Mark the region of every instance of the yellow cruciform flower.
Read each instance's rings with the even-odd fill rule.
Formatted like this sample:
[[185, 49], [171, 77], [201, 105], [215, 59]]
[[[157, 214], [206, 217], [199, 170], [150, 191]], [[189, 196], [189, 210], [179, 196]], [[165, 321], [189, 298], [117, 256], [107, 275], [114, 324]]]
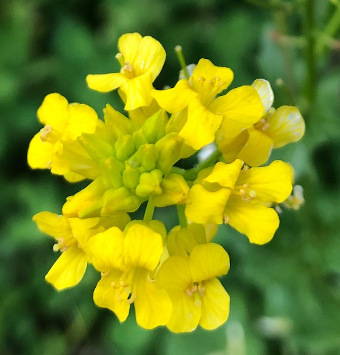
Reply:
[[54, 264], [45, 277], [46, 281], [50, 283], [58, 290], [62, 290], [74, 286], [80, 282], [86, 270], [88, 259], [84, 249], [89, 239], [95, 234], [103, 231], [108, 226], [116, 225], [123, 229], [130, 219], [128, 215], [123, 213], [115, 218], [91, 218], [83, 220], [76, 218], [68, 218], [64, 216], [48, 212], [40, 212], [32, 218], [37, 224], [40, 230], [56, 239], [57, 243], [53, 247], [54, 251], [61, 251], [61, 255]]
[[227, 320], [229, 313], [229, 296], [216, 276], [221, 276], [227, 273], [229, 269], [229, 257], [227, 253], [220, 245], [212, 243], [196, 245], [189, 256], [184, 256], [174, 255], [165, 260], [161, 266], [156, 276], [156, 283], [167, 291], [171, 299], [173, 306], [172, 316], [166, 325], [171, 331], [176, 333], [193, 331], [199, 325], [204, 328], [209, 330], [214, 329], [221, 325]]
[[[263, 113], [263, 108], [255, 89], [249, 86], [244, 86], [230, 91], [225, 95], [215, 99], [215, 97], [229, 86], [233, 79], [233, 72], [228, 68], [215, 66], [208, 59], [201, 59], [195, 68], [189, 80], [183, 79], [178, 82], [174, 88], [161, 91], [153, 90], [153, 95], [160, 106], [174, 115], [171, 122], [172, 126], [176, 128], [184, 139], [186, 144], [195, 150], [197, 150], [214, 140], [216, 132], [221, 124], [222, 120], [228, 120], [236, 121], [242, 128], [246, 128], [259, 120]], [[183, 109], [187, 109], [184, 114]]]
[[271, 240], [280, 223], [276, 210], [267, 206], [273, 203], [281, 203], [290, 195], [292, 188], [293, 171], [290, 165], [281, 161], [274, 161], [269, 166], [241, 170], [243, 163], [240, 159], [230, 164], [218, 163], [213, 167], [203, 170], [197, 181], [190, 190], [186, 210], [186, 214], [189, 219], [197, 223], [228, 223], [234, 228], [247, 236], [252, 243], [263, 244]]
[[273, 148], [279, 148], [289, 143], [298, 141], [304, 134], [305, 128], [305, 124], [300, 112], [295, 106], [281, 106], [276, 110], [272, 107], [274, 96], [270, 85], [268, 81], [261, 79], [256, 79], [252, 85], [258, 93], [265, 109], [265, 113], [259, 122], [255, 123], [252, 127], [242, 131], [235, 135], [226, 133], [230, 127], [219, 131], [216, 136], [216, 142], [226, 161], [230, 162], [237, 158], [241, 159], [247, 164], [251, 166], [259, 166], [265, 164], [268, 159]]
[[91, 256], [91, 261], [97, 270], [101, 272], [102, 276], [94, 292], [94, 302], [100, 307], [104, 307], [113, 311], [121, 322], [125, 320], [129, 313], [130, 304], [134, 303], [137, 323], [144, 328], [149, 329], [166, 324], [170, 317], [172, 309], [171, 302], [166, 292], [156, 286], [153, 277], [154, 272], [160, 261], [164, 249], [162, 236], [144, 224], [135, 222], [126, 228], [125, 233], [114, 227], [91, 238], [88, 244], [88, 249]]
[[60, 156], [62, 154], [64, 145], [70, 142], [77, 144], [76, 139], [83, 133], [94, 133], [99, 120], [95, 111], [90, 107], [84, 104], [76, 104], [78, 103], [69, 104], [66, 98], [57, 93], [53, 93], [46, 96], [37, 113], [39, 121], [45, 125], [40, 132], [35, 135], [31, 141], [28, 149], [27, 158], [29, 166], [34, 169], [51, 169], [52, 173], [64, 176], [71, 181], [84, 179], [83, 177], [70, 171], [64, 161]]
[[121, 69], [120, 73], [115, 73], [96, 75], [88, 75], [86, 78], [88, 86], [92, 89], [102, 92], [108, 92], [120, 88], [126, 101], [125, 106], [125, 110], [133, 110], [143, 106], [149, 106], [152, 101], [151, 91], [153, 88], [152, 84], [162, 69], [166, 55], [165, 50], [159, 42], [150, 36], [143, 37], [137, 33], [130, 33], [122, 35], [119, 39], [118, 44], [119, 53], [116, 56], [121, 65]]

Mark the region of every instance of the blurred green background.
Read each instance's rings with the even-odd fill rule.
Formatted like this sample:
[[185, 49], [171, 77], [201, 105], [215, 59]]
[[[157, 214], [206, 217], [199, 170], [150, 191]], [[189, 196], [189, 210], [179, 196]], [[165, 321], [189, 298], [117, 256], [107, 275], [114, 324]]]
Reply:
[[[340, 8], [339, 1], [317, 0], [239, 0], [159, 0], [0, 0], [0, 131], [1, 187], [0, 286], [0, 354], [82, 354], [240, 355], [251, 354], [340, 354], [340, 177], [340, 44], [339, 40]], [[181, 43], [188, 63], [195, 63], [201, 58], [209, 58], [215, 65], [231, 67], [235, 74], [234, 86], [249, 84], [256, 78], [262, 77], [271, 81], [275, 94], [275, 105], [298, 105], [306, 119], [306, 134], [302, 141], [276, 151], [272, 158], [280, 158], [292, 163], [296, 171], [296, 183], [304, 185], [306, 204], [297, 212], [284, 210], [281, 216], [281, 225], [272, 242], [264, 246], [250, 245], [245, 237], [227, 227], [221, 227], [217, 238], [231, 255], [231, 269], [223, 282], [231, 297], [231, 314], [226, 325], [212, 332], [198, 330], [191, 334], [173, 335], [165, 329], [146, 331], [136, 325], [133, 315], [121, 326], [110, 311], [97, 308], [92, 301], [92, 292], [99, 276], [90, 267], [83, 281], [75, 288], [58, 294], [43, 278], [57, 257], [52, 251], [53, 240], [38, 231], [31, 218], [37, 212], [45, 210], [59, 213], [65, 198], [79, 190], [79, 185], [72, 185], [46, 171], [31, 171], [26, 164], [26, 152], [30, 140], [41, 127], [36, 118], [36, 111], [46, 94], [57, 91], [71, 102], [83, 102], [93, 106], [101, 117], [105, 103], [118, 104], [116, 95], [92, 92], [86, 87], [85, 76], [89, 73], [107, 73], [119, 69], [115, 59], [117, 40], [121, 34], [134, 31], [153, 36], [161, 42], [167, 51], [166, 65], [154, 85], [158, 88], [176, 83], [179, 68], [173, 48]], [[173, 224], [174, 215], [172, 209], [163, 209], [157, 213], [169, 225]]]

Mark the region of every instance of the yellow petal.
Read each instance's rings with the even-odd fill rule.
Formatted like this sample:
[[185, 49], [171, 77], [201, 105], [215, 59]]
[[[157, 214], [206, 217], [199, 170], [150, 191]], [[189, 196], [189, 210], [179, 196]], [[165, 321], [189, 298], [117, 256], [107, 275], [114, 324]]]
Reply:
[[171, 331], [175, 333], [190, 332], [196, 329], [201, 316], [201, 302], [193, 296], [189, 296], [186, 291], [179, 292], [170, 294], [171, 299], [173, 304], [173, 309], [171, 317], [167, 324], [167, 328]]
[[189, 257], [185, 256], [174, 255], [165, 260], [158, 271], [156, 277], [156, 284], [161, 288], [174, 292], [180, 292], [184, 290], [191, 284], [192, 280], [189, 264]]
[[298, 141], [304, 135], [305, 129], [305, 123], [303, 118], [300, 112], [296, 107], [292, 106], [280, 106], [268, 120], [269, 126], [266, 130], [266, 134], [267, 134], [273, 139], [274, 143], [274, 148], [278, 148], [283, 146], [289, 143]]
[[188, 107], [188, 113], [187, 120], [183, 127], [179, 133], [179, 135], [185, 139], [185, 143], [190, 146], [197, 150], [206, 145], [214, 141], [216, 131], [217, 131], [222, 121], [223, 115], [215, 114], [210, 111], [202, 104], [198, 98], [193, 98]]
[[264, 108], [264, 112], [267, 112], [272, 105], [274, 100], [274, 95], [270, 84], [267, 80], [261, 79], [257, 79], [252, 83], [252, 87], [254, 87], [257, 92], [258, 93]]
[[203, 224], [210, 223], [223, 224], [223, 214], [224, 208], [227, 202], [231, 192], [231, 190], [223, 188], [219, 190], [211, 192], [205, 189], [202, 185], [196, 184], [191, 189], [189, 193], [187, 206], [186, 207], [185, 213], [188, 219], [194, 222]]
[[54, 130], [61, 134], [63, 131], [67, 122], [69, 110], [69, 106], [68, 102], [65, 97], [57, 93], [48, 94], [44, 99], [42, 104], [39, 108], [37, 112], [38, 117], [40, 122], [46, 125], [52, 126]]
[[124, 109], [127, 111], [129, 110], [133, 110], [140, 107], [150, 105], [152, 101], [151, 91], [153, 90], [151, 74], [150, 73], [146, 73], [131, 79], [125, 82], [119, 89], [124, 93], [126, 97], [126, 101]]
[[135, 271], [132, 293], [136, 295], [136, 297], [134, 301], [137, 324], [146, 329], [152, 329], [158, 326], [165, 325], [168, 321], [172, 313], [172, 304], [170, 299], [165, 290], [156, 287], [155, 282], [150, 279], [149, 272], [144, 269], [139, 269]]
[[132, 64], [137, 76], [146, 72], [150, 73], [151, 77], [151, 81], [153, 82], [160, 72], [162, 68], [165, 61], [166, 55], [165, 51], [163, 47], [160, 42], [149, 36], [146, 36], [141, 39], [136, 57], [131, 64]]
[[82, 218], [87, 217], [96, 217], [100, 215], [100, 211], [103, 203], [102, 200], [103, 195], [106, 190], [106, 186], [105, 186], [100, 178], [95, 180], [85, 188], [74, 195], [67, 198], [66, 202], [63, 207], [63, 215], [70, 217], [78, 217]]
[[228, 254], [220, 245], [213, 243], [209, 243], [205, 244], [197, 245], [192, 251], [190, 255], [190, 268], [192, 277], [194, 282], [204, 281], [205, 280], [226, 274], [228, 271], [230, 266], [230, 262]]
[[90, 260], [93, 265], [98, 271], [105, 272], [109, 271], [113, 269], [123, 269], [122, 259], [123, 257], [124, 237], [123, 233], [118, 227], [112, 227], [104, 232], [96, 234], [89, 239], [86, 249], [90, 257]]
[[226, 95], [219, 97], [211, 103], [210, 108], [213, 112], [223, 114], [225, 120], [234, 120], [240, 122], [244, 125], [244, 129], [249, 127], [260, 120], [264, 112], [264, 108], [263, 107], [259, 96], [256, 90], [251, 86], [242, 86], [229, 91]]
[[193, 89], [200, 94], [203, 103], [209, 104], [215, 96], [228, 87], [232, 81], [234, 76], [232, 70], [228, 68], [215, 66], [210, 60], [206, 59], [200, 59], [197, 65], [194, 69], [192, 75], [190, 79]]
[[217, 183], [221, 186], [227, 188], [234, 188], [235, 183], [240, 173], [241, 169], [243, 165], [243, 161], [237, 158], [233, 163], [229, 164], [224, 164], [226, 163], [220, 162], [216, 163], [211, 172], [207, 177], [203, 179], [203, 184], [207, 182], [208, 183]]
[[119, 279], [123, 273], [117, 270], [113, 270], [107, 275], [102, 277], [100, 281], [98, 282], [93, 294], [93, 299], [95, 303], [98, 307], [107, 308], [114, 312], [119, 320], [121, 322], [125, 321], [129, 313], [130, 305], [127, 301], [129, 294], [123, 289], [119, 288]]
[[190, 102], [198, 95], [189, 85], [187, 81], [183, 79], [178, 81], [174, 88], [163, 90], [153, 90], [152, 95], [158, 103], [160, 107], [164, 108], [167, 111], [171, 113], [176, 113], [182, 110], [189, 105]]
[[40, 133], [37, 133], [30, 142], [28, 150], [27, 157], [28, 165], [33, 169], [46, 169], [50, 168], [51, 163], [53, 154], [53, 144], [47, 142], [43, 142], [40, 138]]
[[229, 224], [241, 233], [246, 235], [251, 243], [260, 244], [264, 244], [270, 241], [273, 237], [279, 225], [279, 218], [274, 209], [266, 207], [260, 204], [253, 204], [249, 202], [242, 201], [239, 196], [231, 196], [225, 209], [225, 213], [229, 218]]
[[216, 141], [218, 148], [221, 151], [226, 162], [233, 162], [237, 157], [239, 153], [246, 143], [249, 137], [248, 130], [244, 130], [240, 132], [240, 133], [233, 137], [229, 137], [224, 134], [223, 122], [221, 127], [217, 132], [215, 141]]
[[69, 139], [73, 140], [80, 136], [83, 133], [94, 133], [97, 125], [98, 117], [94, 109], [87, 105], [74, 103], [69, 106], [69, 116], [66, 128], [67, 129], [63, 132], [62, 139], [65, 140]]
[[229, 315], [230, 303], [230, 298], [228, 294], [220, 282], [217, 278], [214, 278], [204, 282], [204, 293], [202, 297], [202, 305], [201, 318], [199, 323], [201, 327], [205, 329], [210, 330], [214, 329], [220, 326], [227, 321]]
[[280, 161], [275, 161], [266, 167], [252, 168], [240, 174], [239, 180], [237, 181], [237, 185], [247, 184], [249, 190], [254, 190], [256, 194], [256, 198], [263, 202], [274, 202], [281, 203], [287, 198], [288, 198], [292, 190], [293, 171], [291, 166], [287, 163]]
[[126, 33], [128, 34], [124, 34], [119, 38], [118, 43], [118, 48], [121, 53], [124, 57], [125, 61], [130, 63], [130, 64], [134, 63], [138, 51], [142, 40], [142, 36], [138, 33]]
[[86, 251], [88, 241], [93, 235], [98, 233], [103, 232], [104, 228], [99, 225], [101, 218], [98, 217], [94, 218], [88, 218], [84, 219], [74, 218], [68, 218], [69, 223], [71, 228], [73, 237], [75, 238], [77, 242], [79, 247], [85, 251]]
[[72, 246], [64, 252], [61, 255], [54, 264], [45, 277], [46, 281], [52, 284], [57, 290], [62, 290], [74, 286], [80, 282], [84, 275], [86, 270], [87, 262], [87, 257], [85, 253], [81, 249], [76, 246]]
[[269, 158], [272, 150], [273, 144], [273, 140], [267, 135], [261, 131], [256, 129], [248, 128], [248, 139], [247, 141], [238, 154], [238, 158], [243, 160], [247, 165], [252, 166], [259, 166], [265, 164]]
[[161, 256], [163, 252], [163, 243], [162, 236], [154, 231], [150, 228], [144, 225], [140, 224], [133, 224], [128, 230], [126, 234], [125, 241], [124, 258], [125, 256], [125, 264], [131, 266], [135, 266], [148, 269], [149, 270], [154, 270], [157, 266], [159, 262]]
[[116, 89], [121, 86], [126, 82], [129, 80], [126, 76], [120, 73], [112, 73], [108, 74], [89, 74], [86, 78], [87, 84], [90, 89], [105, 93]]
[[38, 227], [42, 232], [47, 234], [57, 239], [62, 238], [64, 242], [68, 245], [69, 243], [73, 241], [72, 233], [68, 218], [64, 216], [49, 212], [45, 211], [37, 214], [33, 216], [33, 221], [35, 221]]
[[73, 183], [75, 183], [83, 180], [87, 177], [85, 177], [79, 174], [69, 171], [64, 174], [64, 177], [68, 182]]

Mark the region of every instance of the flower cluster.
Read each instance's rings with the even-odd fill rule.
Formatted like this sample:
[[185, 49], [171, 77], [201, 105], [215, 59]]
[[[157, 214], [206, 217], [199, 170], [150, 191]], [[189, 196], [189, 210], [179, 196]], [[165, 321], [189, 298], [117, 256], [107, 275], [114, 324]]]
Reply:
[[[304, 197], [290, 196], [293, 188], [293, 168], [283, 161], [274, 161], [265, 167], [272, 149], [299, 140], [304, 135], [304, 121], [298, 109], [289, 105], [273, 109], [273, 93], [269, 83], [259, 78], [251, 85], [246, 85], [224, 92], [233, 81], [233, 71], [228, 68], [215, 66], [207, 59], [201, 59], [196, 66], [183, 67], [182, 77], [172, 89], [154, 90], [153, 83], [163, 67], [166, 55], [161, 43], [149, 36], [143, 37], [136, 32], [120, 36], [118, 44], [119, 52], [116, 56], [121, 68], [119, 73], [88, 75], [86, 79], [89, 88], [101, 92], [117, 90], [125, 106], [126, 116], [107, 104], [101, 121], [92, 108], [84, 104], [70, 103], [61, 94], [53, 93], [46, 96], [37, 113], [39, 121], [45, 126], [33, 137], [28, 150], [28, 164], [35, 169], [47, 169], [71, 182], [76, 182], [86, 179], [90, 181], [86, 187], [66, 200], [61, 215], [43, 211], [32, 217], [41, 231], [55, 238], [53, 250], [62, 253], [45, 277], [59, 291], [80, 283], [89, 262], [100, 274], [100, 279], [94, 291], [93, 298], [97, 306], [110, 309], [122, 323], [129, 316], [130, 305], [134, 305], [137, 323], [147, 329], [163, 325], [174, 332], [189, 332], [200, 326], [206, 329], [215, 329], [227, 320], [229, 312], [229, 296], [218, 278], [229, 271], [229, 256], [222, 246], [212, 241], [219, 224], [225, 223], [248, 237], [250, 243], [263, 244], [271, 240], [279, 225], [278, 204], [297, 209]], [[162, 222], [153, 218], [154, 208], [177, 206], [180, 223], [168, 232]], [[213, 146], [213, 152], [195, 166], [187, 170], [178, 167], [178, 161], [191, 156], [207, 145]], [[131, 220], [131, 213], [145, 208], [144, 220]]]

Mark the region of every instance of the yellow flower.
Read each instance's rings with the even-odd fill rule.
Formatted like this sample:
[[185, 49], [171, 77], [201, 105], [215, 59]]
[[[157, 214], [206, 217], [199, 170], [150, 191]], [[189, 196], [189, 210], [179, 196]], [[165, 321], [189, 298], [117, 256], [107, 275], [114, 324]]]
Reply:
[[203, 328], [210, 330], [217, 328], [227, 320], [229, 313], [229, 296], [217, 278], [227, 273], [229, 269], [229, 257], [227, 253], [220, 245], [212, 243], [198, 245], [192, 249], [190, 256], [183, 256], [175, 255], [170, 257], [164, 261], [159, 270], [156, 277], [156, 283], [167, 291], [171, 299], [173, 306], [172, 316], [166, 325], [171, 331], [176, 333], [183, 332], [189, 332], [195, 330], [199, 324]]
[[154, 272], [160, 261], [164, 249], [162, 236], [146, 225], [134, 222], [126, 228], [125, 233], [114, 227], [92, 237], [87, 246], [93, 265], [103, 275], [98, 283], [94, 292], [94, 301], [97, 306], [107, 308], [114, 312], [122, 323], [127, 318], [131, 304], [134, 303], [137, 323], [143, 328], [150, 329], [167, 323], [170, 317], [172, 309], [171, 302], [166, 292], [156, 286], [153, 278]]
[[[99, 120], [95, 111], [90, 107], [84, 104], [76, 104], [78, 103], [69, 104], [66, 98], [57, 93], [53, 93], [46, 96], [37, 113], [39, 121], [46, 126], [32, 138], [28, 150], [27, 158], [29, 166], [34, 169], [50, 169], [53, 174], [63, 175], [71, 181], [84, 179], [79, 175], [69, 171], [67, 164], [60, 156], [63, 151], [64, 145], [68, 143], [72, 144], [77, 144], [76, 139], [83, 133], [94, 133]], [[77, 149], [82, 149], [78, 144]]]
[[230, 162], [238, 158], [242, 160], [247, 164], [251, 166], [259, 166], [265, 164], [269, 157], [273, 148], [279, 148], [289, 143], [298, 141], [304, 134], [305, 128], [305, 124], [300, 112], [295, 106], [282, 106], [275, 110], [272, 106], [274, 98], [272, 90], [268, 81], [261, 79], [256, 79], [252, 85], [258, 93], [265, 109], [265, 113], [261, 119], [251, 127], [246, 130], [234, 133], [230, 127], [219, 131], [216, 136], [216, 141], [218, 146], [227, 162]]
[[127, 214], [122, 214], [114, 218], [93, 218], [82, 220], [75, 218], [68, 218], [64, 216], [48, 212], [40, 212], [32, 218], [37, 224], [40, 230], [56, 239], [57, 243], [53, 247], [53, 251], [61, 251], [61, 255], [54, 264], [45, 277], [46, 281], [50, 283], [58, 290], [62, 290], [74, 286], [80, 282], [86, 270], [88, 257], [84, 250], [89, 239], [95, 234], [103, 231], [108, 226], [116, 225], [124, 228], [130, 219]]
[[129, 33], [123, 35], [119, 38], [118, 45], [119, 52], [116, 56], [121, 65], [120, 73], [115, 73], [96, 75], [88, 75], [86, 78], [88, 86], [92, 89], [102, 92], [108, 92], [120, 88], [126, 101], [125, 106], [125, 110], [133, 110], [143, 106], [149, 106], [152, 101], [152, 97], [150, 93], [153, 88], [152, 83], [161, 71], [165, 60], [166, 54], [161, 44], [156, 40], [149, 36], [143, 37], [137, 33]]
[[174, 114], [169, 125], [169, 130], [177, 130], [181, 136], [185, 139], [185, 143], [193, 149], [197, 150], [214, 140], [216, 132], [221, 124], [222, 120], [227, 121], [236, 121], [242, 128], [246, 128], [259, 120], [263, 113], [263, 108], [255, 89], [249, 86], [244, 86], [230, 91], [225, 95], [215, 99], [216, 96], [228, 87], [233, 79], [233, 72], [228, 68], [214, 66], [208, 59], [201, 59], [188, 80], [183, 79], [178, 81], [175, 87], [171, 89], [160, 91], [153, 90], [153, 96], [161, 107]]
[[248, 237], [251, 243], [263, 244], [271, 240], [279, 224], [279, 219], [275, 209], [268, 207], [273, 203], [281, 203], [290, 195], [292, 188], [293, 171], [290, 165], [281, 161], [274, 161], [268, 166], [241, 170], [243, 163], [240, 159], [230, 164], [218, 163], [213, 167], [202, 171], [189, 193], [186, 209], [186, 216], [191, 220], [197, 223], [228, 223], [234, 228]]

